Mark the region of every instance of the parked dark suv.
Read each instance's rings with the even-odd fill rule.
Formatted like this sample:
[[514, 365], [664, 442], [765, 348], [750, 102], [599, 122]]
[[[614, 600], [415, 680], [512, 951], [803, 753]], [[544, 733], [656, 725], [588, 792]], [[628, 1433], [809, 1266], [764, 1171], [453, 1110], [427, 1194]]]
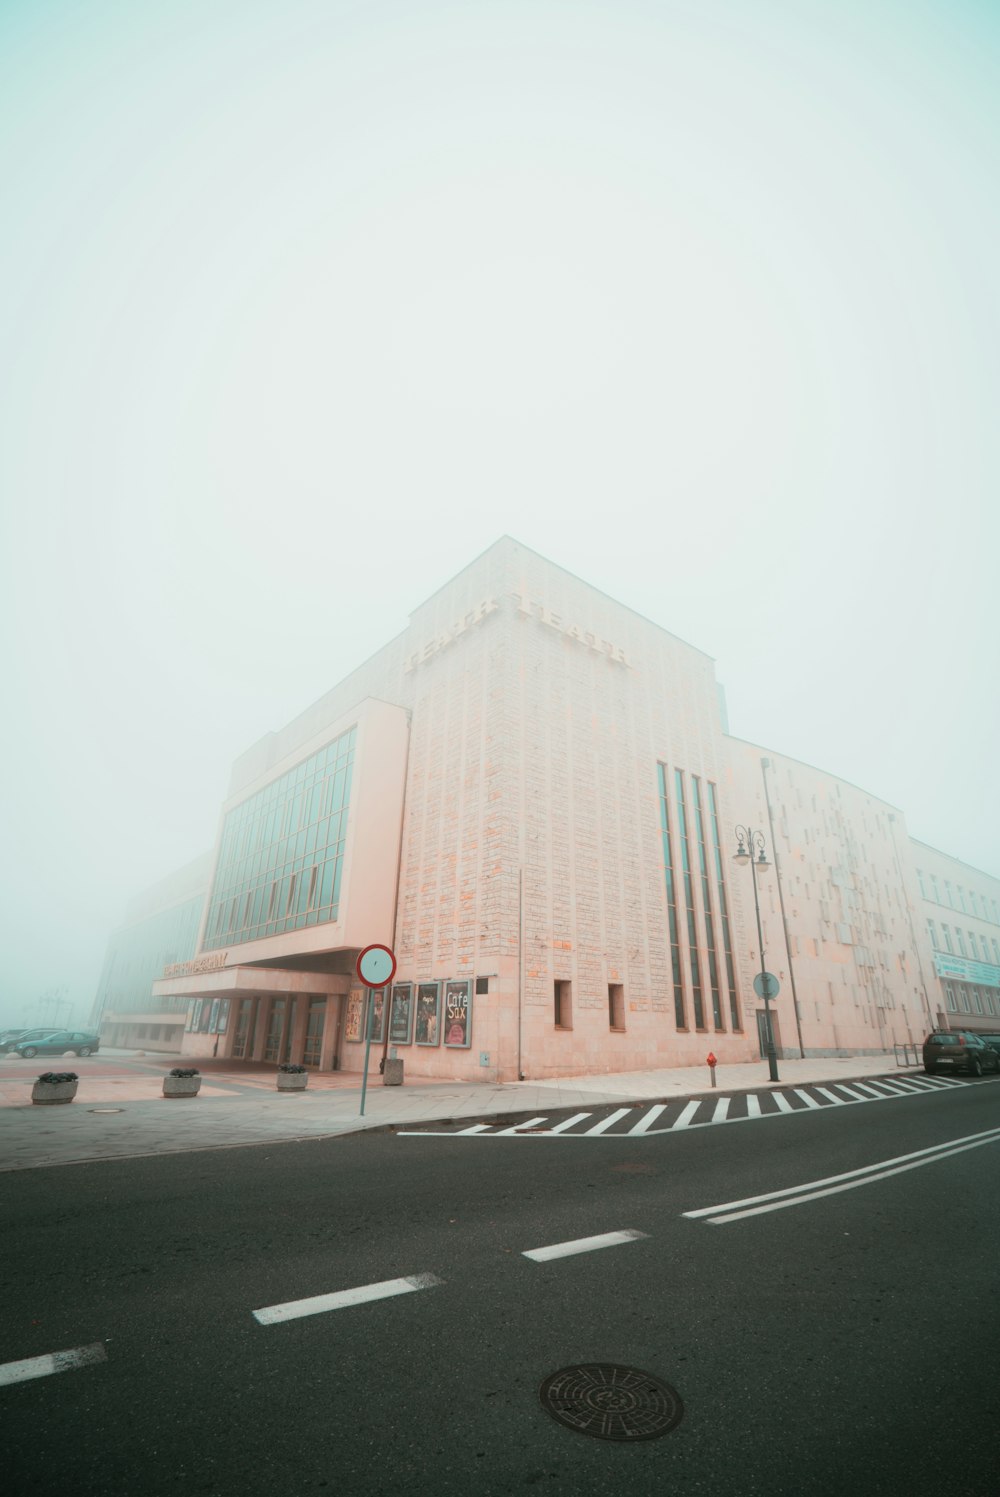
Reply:
[[926, 1073], [932, 1074], [940, 1067], [963, 1070], [974, 1076], [981, 1076], [984, 1070], [1000, 1072], [1000, 1052], [992, 1048], [980, 1035], [967, 1031], [935, 1031], [925, 1039], [923, 1047], [923, 1066]]

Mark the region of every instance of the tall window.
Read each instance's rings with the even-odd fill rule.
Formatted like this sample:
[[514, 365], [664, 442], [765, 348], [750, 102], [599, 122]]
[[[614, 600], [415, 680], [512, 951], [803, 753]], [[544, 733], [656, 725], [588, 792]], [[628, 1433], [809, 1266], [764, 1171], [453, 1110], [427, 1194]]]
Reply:
[[722, 933], [732, 1029], [737, 1032], [742, 1029], [737, 999], [732, 947], [717, 808], [716, 787], [712, 781], [707, 782], [719, 909]]
[[962, 911], [966, 913], [969, 912], [966, 905], [965, 892], [962, 886], [958, 886], [957, 890], [959, 905]]
[[941, 903], [937, 879], [933, 873], [930, 875], [932, 891], [932, 898], [935, 903]]
[[700, 779], [692, 775], [691, 780], [695, 827], [702, 892], [702, 900], [706, 949], [708, 960], [714, 1026], [718, 1031], [724, 1028], [720, 997], [718, 969], [712, 916], [712, 901], [705, 835], [705, 826]]
[[964, 934], [962, 930], [956, 927], [956, 935], [959, 947], [960, 954], [965, 957], [968, 957], [969, 953], [967, 948]]
[[946, 949], [949, 953], [954, 954], [954, 950], [951, 937], [950, 927], [943, 923], [942, 928], [943, 935]]
[[670, 821], [669, 797], [666, 766], [660, 764], [658, 768], [659, 774], [661, 829], [665, 875], [675, 1011], [675, 1024], [678, 1030], [687, 1029], [676, 899], [676, 885]]
[[927, 893], [923, 871], [918, 868], [917, 874], [920, 890], [922, 897], [927, 898]]
[[936, 927], [934, 920], [928, 919], [927, 924], [928, 931], [933, 949], [940, 949]]
[[337, 919], [353, 767], [355, 732], [354, 727], [232, 809], [225, 818], [203, 949], [218, 949]]
[[696, 1029], [705, 1029], [705, 1020], [700, 971], [698, 957], [698, 947], [690, 852], [684, 791], [684, 779], [682, 771], [674, 770], [677, 818], [686, 909], [691, 979], [695, 1025]]

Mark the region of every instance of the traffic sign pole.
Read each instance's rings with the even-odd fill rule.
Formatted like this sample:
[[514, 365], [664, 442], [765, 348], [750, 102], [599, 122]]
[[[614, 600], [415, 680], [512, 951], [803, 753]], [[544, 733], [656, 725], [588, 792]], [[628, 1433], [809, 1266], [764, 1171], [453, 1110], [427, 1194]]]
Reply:
[[367, 995], [368, 1012], [367, 1017], [365, 1054], [360, 1109], [360, 1116], [364, 1116], [368, 1069], [374, 1014], [373, 989], [369, 989]]
[[[375, 989], [388, 987], [396, 971], [396, 959], [392, 949], [377, 942], [364, 948], [359, 954], [356, 964], [357, 975], [368, 990], [368, 1008], [364, 1065], [360, 1109], [360, 1115], [364, 1116], [369, 1061], [374, 1015], [374, 1004], [373, 993]], [[388, 1018], [383, 999], [383, 1018], [387, 1024]]]

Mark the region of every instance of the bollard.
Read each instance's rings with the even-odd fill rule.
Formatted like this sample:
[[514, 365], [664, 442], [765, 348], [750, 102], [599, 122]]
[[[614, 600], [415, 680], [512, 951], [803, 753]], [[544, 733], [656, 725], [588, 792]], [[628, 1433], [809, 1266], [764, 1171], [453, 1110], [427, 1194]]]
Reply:
[[716, 1088], [717, 1084], [716, 1077], [716, 1071], [717, 1059], [711, 1051], [707, 1057], [707, 1061], [710, 1071], [712, 1088]]

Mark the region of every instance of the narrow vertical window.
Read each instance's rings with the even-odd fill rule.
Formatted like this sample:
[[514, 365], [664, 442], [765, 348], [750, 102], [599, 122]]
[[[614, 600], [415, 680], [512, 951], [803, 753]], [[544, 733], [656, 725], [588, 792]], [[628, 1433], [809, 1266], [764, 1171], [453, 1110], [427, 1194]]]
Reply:
[[933, 949], [940, 949], [938, 939], [935, 923], [932, 919], [927, 919], [927, 927]]
[[659, 774], [661, 830], [666, 886], [675, 1012], [675, 1026], [679, 1031], [687, 1028], [683, 986], [682, 967], [678, 930], [675, 880], [670, 827], [669, 798], [666, 767], [661, 763], [658, 767]]
[[719, 908], [729, 999], [732, 1030], [737, 1031], [742, 1029], [738, 1007], [730, 926], [719, 827], [715, 783], [707, 781]]
[[943, 935], [946, 949], [950, 954], [954, 954], [954, 950], [951, 937], [950, 927], [943, 923], [942, 928]]
[[623, 986], [619, 984], [608, 984], [609, 1028], [614, 1031], [625, 1031], [625, 1020]]
[[554, 984], [554, 1021], [556, 1029], [572, 1029], [572, 1011], [571, 982], [556, 980]]
[[924, 898], [928, 898], [927, 893], [924, 875], [922, 870], [918, 869], [917, 874], [921, 895]]
[[712, 914], [712, 901], [705, 833], [705, 822], [700, 779], [692, 775], [691, 780], [695, 826], [701, 882], [705, 937], [705, 944], [708, 960], [714, 1026], [718, 1031], [724, 1028], [720, 997], [718, 968]]
[[693, 1004], [696, 1029], [705, 1029], [705, 1021], [698, 953], [698, 946], [686, 809], [685, 805], [683, 772], [677, 768], [674, 772], [679, 839], [686, 911]]

